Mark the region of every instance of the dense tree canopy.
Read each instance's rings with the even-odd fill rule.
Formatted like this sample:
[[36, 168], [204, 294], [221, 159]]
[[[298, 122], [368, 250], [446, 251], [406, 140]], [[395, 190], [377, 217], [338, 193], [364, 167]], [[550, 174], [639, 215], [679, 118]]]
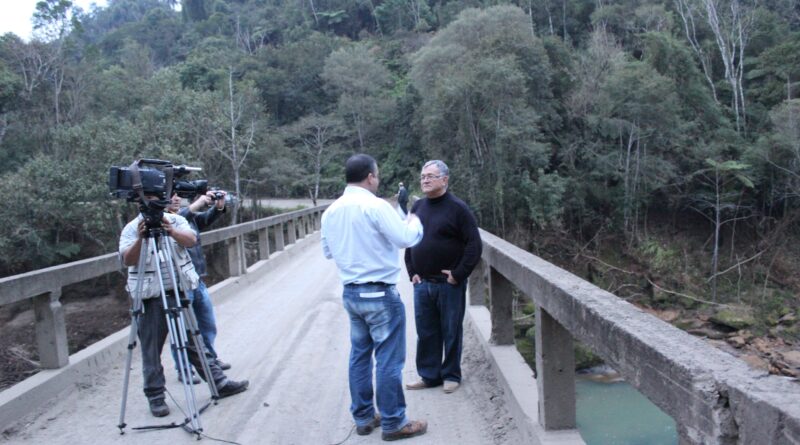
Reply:
[[[341, 188], [343, 159], [364, 150], [380, 160], [384, 197], [393, 195], [398, 180], [412, 185], [411, 194], [420, 194], [415, 179], [424, 160], [437, 157], [450, 164], [452, 189], [471, 204], [483, 227], [534, 249], [533, 238], [547, 232], [577, 240], [582, 246], [602, 233], [620, 237], [632, 254], [653, 243], [660, 222], [694, 221], [703, 283], [725, 271], [747, 256], [774, 248], [800, 213], [800, 3], [795, 1], [703, 0], [538, 0], [503, 2], [472, 0], [308, 0], [110, 0], [107, 7], [79, 10], [68, 0], [46, 0], [37, 6], [34, 37], [27, 42], [10, 33], [0, 37], [0, 192], [18, 202], [0, 215], [0, 248], [18, 253], [0, 258], [0, 273], [6, 275], [113, 250], [119, 226], [136, 210], [107, 197], [105, 179], [110, 165], [125, 165], [142, 156], [202, 166], [211, 183], [250, 196], [335, 197]], [[773, 268], [780, 264], [775, 253], [749, 263], [751, 285], [766, 293]]]

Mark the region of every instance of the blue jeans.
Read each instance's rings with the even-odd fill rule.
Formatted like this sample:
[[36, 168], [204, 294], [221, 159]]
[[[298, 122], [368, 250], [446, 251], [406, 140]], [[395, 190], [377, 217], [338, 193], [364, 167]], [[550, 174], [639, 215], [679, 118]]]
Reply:
[[418, 336], [416, 362], [418, 374], [428, 385], [435, 386], [445, 381], [461, 382], [461, 370], [460, 366], [462, 350], [463, 330], [463, 322], [466, 304], [466, 283], [453, 284], [424, 281], [414, 285], [414, 303], [416, 328]]
[[[214, 343], [217, 333], [214, 310], [207, 288], [201, 278], [198, 288], [189, 293], [191, 304], [197, 320], [198, 326], [206, 351], [206, 356], [212, 359], [217, 359], [217, 354], [214, 348]], [[173, 350], [173, 358], [177, 370], [177, 358]]]
[[351, 412], [357, 426], [365, 426], [373, 420], [375, 413], [373, 402], [373, 350], [376, 363], [377, 406], [381, 415], [381, 427], [384, 432], [394, 432], [404, 427], [408, 422], [404, 412], [406, 407], [402, 385], [402, 371], [405, 359], [405, 309], [395, 285], [345, 285], [343, 295], [343, 302], [350, 319], [351, 333], [351, 350], [349, 364], [349, 385], [351, 397]]

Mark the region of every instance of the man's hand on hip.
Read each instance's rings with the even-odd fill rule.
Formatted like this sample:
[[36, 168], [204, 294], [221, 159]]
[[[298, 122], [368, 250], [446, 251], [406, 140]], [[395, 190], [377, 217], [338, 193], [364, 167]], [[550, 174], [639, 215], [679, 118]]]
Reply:
[[447, 275], [447, 282], [452, 285], [457, 285], [458, 281], [454, 278], [451, 272], [451, 270], [442, 270], [441, 272], [446, 275]]

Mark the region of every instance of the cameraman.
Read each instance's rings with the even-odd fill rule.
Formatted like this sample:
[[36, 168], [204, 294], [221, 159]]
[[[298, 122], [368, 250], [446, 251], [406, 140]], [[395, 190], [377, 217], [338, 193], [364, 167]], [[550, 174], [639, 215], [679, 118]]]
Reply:
[[[168, 211], [179, 215], [185, 218], [197, 239], [197, 243], [187, 249], [195, 269], [200, 278], [198, 285], [189, 295], [198, 324], [199, 329], [210, 360], [215, 361], [220, 368], [224, 370], [230, 369], [231, 365], [220, 360], [214, 346], [217, 330], [214, 311], [211, 299], [203, 279], [207, 275], [206, 264], [201, 244], [200, 233], [216, 221], [220, 216], [226, 212], [226, 191], [207, 191], [206, 194], [200, 196], [188, 207], [181, 208], [182, 198], [176, 194], [173, 194]], [[177, 367], [177, 358], [173, 350], [173, 356]], [[193, 379], [193, 383], [199, 383], [199, 380]], [[206, 211], [201, 211], [207, 207], [209, 207]], [[180, 371], [177, 376], [180, 380]]]
[[[143, 272], [137, 269], [143, 241], [145, 242], [148, 229], [141, 213], [124, 227], [119, 240], [119, 251], [123, 264], [128, 266], [127, 290], [132, 293], [136, 290], [140, 275], [144, 281], [141, 286], [142, 312], [138, 319], [138, 334], [140, 342], [143, 368], [144, 392], [148, 400], [151, 413], [158, 418], [169, 414], [169, 409], [165, 401], [165, 380], [160, 358], [168, 332], [168, 328], [155, 268], [154, 253], [149, 251]], [[170, 242], [175, 253], [176, 261], [174, 273], [191, 288], [197, 287], [199, 279], [186, 248], [196, 245], [197, 239], [185, 218], [172, 214], [163, 214], [161, 228], [163, 239]], [[228, 379], [215, 361], [209, 361], [210, 374], [216, 385], [220, 398], [231, 396], [247, 389], [249, 382], [245, 380], [239, 382]], [[187, 352], [189, 360], [199, 371], [200, 376], [206, 379], [199, 356], [193, 344], [188, 343]], [[165, 260], [161, 265], [162, 282], [166, 291], [175, 289], [168, 270], [168, 264]], [[144, 194], [147, 201], [159, 201], [159, 196]]]

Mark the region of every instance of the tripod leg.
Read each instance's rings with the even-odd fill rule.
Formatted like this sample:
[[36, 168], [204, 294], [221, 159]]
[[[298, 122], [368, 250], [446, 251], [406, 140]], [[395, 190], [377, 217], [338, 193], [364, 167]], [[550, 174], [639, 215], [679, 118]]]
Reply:
[[191, 423], [193, 432], [198, 433], [202, 430], [199, 417], [199, 410], [197, 409], [196, 396], [192, 382], [191, 371], [191, 364], [188, 358], [187, 340], [186, 336], [180, 308], [172, 307], [167, 312], [167, 319], [169, 330], [171, 348], [175, 351], [178, 358], [178, 366], [184, 392], [188, 407], [187, 411], [188, 419]]
[[124, 420], [125, 416], [128, 391], [132, 360], [133, 351], [135, 347], [136, 343], [139, 313], [141, 313], [134, 309], [133, 311], [129, 336], [128, 341], [128, 349], [125, 364], [125, 371], [123, 385], [121, 404], [120, 414], [118, 426], [120, 430], [120, 434], [124, 434], [124, 429], [126, 425]]
[[[161, 258], [157, 249], [154, 256], [156, 273], [159, 279], [162, 302], [165, 309], [166, 318], [171, 346], [176, 350], [178, 358], [178, 368], [182, 376], [182, 384], [187, 405], [189, 419], [186, 419], [191, 423], [192, 431], [199, 437], [202, 430], [193, 386], [190, 377], [191, 366], [189, 362], [186, 348], [187, 340], [183, 315], [180, 310], [178, 283], [176, 276], [175, 264], [173, 260], [171, 241], [163, 237], [161, 238], [164, 255], [163, 259], [167, 266], [166, 269], [174, 290], [172, 305], [168, 299], [161, 270]], [[155, 249], [159, 248], [157, 240], [153, 240]]]
[[218, 388], [217, 388], [211, 373], [210, 367], [207, 359], [208, 355], [198, 325], [197, 318], [191, 305], [183, 308], [184, 310], [185, 317], [188, 323], [189, 332], [191, 336], [196, 350], [201, 360], [200, 361], [202, 365], [204, 374], [212, 396], [215, 401], [219, 398]]
[[142, 312], [142, 289], [144, 281], [144, 266], [146, 263], [148, 251], [146, 243], [142, 243], [142, 245], [137, 266], [137, 273], [138, 277], [136, 287], [132, 296], [131, 323], [130, 331], [128, 340], [127, 353], [125, 365], [125, 373], [123, 383], [123, 389], [118, 427], [120, 430], [120, 434], [124, 434], [124, 429], [126, 425], [124, 420], [125, 416], [130, 375], [133, 351], [135, 347], [138, 330], [138, 324], [139, 318]]

